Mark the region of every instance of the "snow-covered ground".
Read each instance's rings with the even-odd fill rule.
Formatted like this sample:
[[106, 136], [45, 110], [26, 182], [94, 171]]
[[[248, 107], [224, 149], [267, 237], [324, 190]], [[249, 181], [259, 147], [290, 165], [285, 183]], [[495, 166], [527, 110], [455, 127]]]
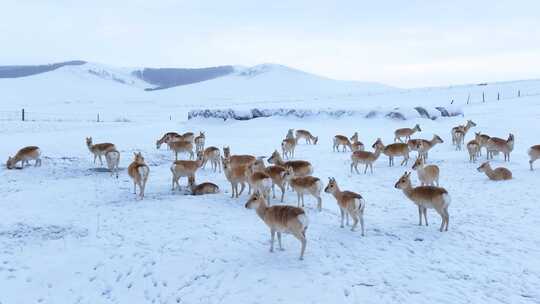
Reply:
[[[529, 172], [526, 151], [529, 146], [540, 143], [536, 126], [540, 117], [540, 98], [536, 96], [464, 106], [465, 116], [432, 120], [420, 119], [398, 122], [383, 118], [367, 119], [352, 117], [339, 119], [319, 118], [299, 119], [263, 118], [247, 121], [187, 120], [183, 119], [124, 122], [28, 122], [0, 121], [0, 155], [5, 158], [24, 145], [40, 145], [44, 156], [42, 167], [0, 171], [0, 303], [412, 303], [540, 303], [540, 212], [538, 206], [540, 170]], [[339, 213], [333, 197], [323, 193], [323, 211], [316, 212], [314, 199], [306, 197], [306, 209], [310, 222], [305, 260], [298, 261], [299, 243], [289, 235], [284, 237], [285, 252], [269, 253], [269, 231], [253, 211], [243, 208], [248, 197], [245, 193], [238, 199], [231, 199], [229, 186], [223, 174], [200, 169], [197, 180], [217, 183], [224, 193], [196, 197], [171, 192], [169, 168], [173, 155], [164, 148], [156, 151], [155, 140], [166, 131], [206, 131], [208, 145], [231, 146], [232, 152], [268, 156], [278, 147], [288, 128], [309, 130], [320, 137], [318, 146], [299, 145], [295, 158], [312, 161], [316, 175], [326, 183], [328, 177], [335, 177], [342, 188], [362, 193], [366, 200], [366, 236], [339, 227]], [[393, 185], [408, 167], [388, 167], [384, 155], [374, 165], [374, 174], [350, 174], [348, 153], [332, 152], [331, 139], [335, 134], [351, 135], [358, 130], [362, 142], [369, 146], [380, 136], [386, 144], [392, 141], [394, 128], [412, 127], [416, 122], [422, 126], [422, 139], [437, 134], [446, 141], [430, 152], [430, 161], [441, 167], [441, 184], [452, 196], [449, 232], [439, 233], [439, 215], [429, 210], [430, 227], [417, 226], [417, 208]], [[473, 130], [504, 138], [512, 131], [517, 141], [511, 162], [504, 164], [499, 156], [492, 164], [511, 168], [515, 179], [505, 182], [492, 182], [476, 170], [478, 164], [471, 164], [465, 151], [455, 151], [450, 144], [450, 128], [470, 118], [479, 125]], [[84, 141], [85, 136], [92, 136], [96, 142], [113, 141], [122, 153], [120, 179], [111, 178], [109, 173], [96, 170]], [[145, 201], [135, 200], [126, 170], [134, 151], [141, 151], [151, 169]], [[384, 98], [372, 96], [368, 103], [391, 102], [395, 105], [434, 102], [433, 90], [423, 89]], [[287, 191], [286, 203], [296, 205], [296, 194]], [[144, 115], [146, 110], [134, 107], [127, 110]], [[447, 101], [451, 94], [447, 91], [436, 93]], [[353, 101], [345, 101], [338, 106], [354, 108]]]

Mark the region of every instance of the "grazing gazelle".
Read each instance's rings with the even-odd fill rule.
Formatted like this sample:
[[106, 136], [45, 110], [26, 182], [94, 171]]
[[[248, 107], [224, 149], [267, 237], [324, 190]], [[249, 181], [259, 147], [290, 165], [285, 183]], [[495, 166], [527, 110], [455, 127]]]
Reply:
[[144, 159], [141, 153], [134, 153], [134, 160], [128, 167], [128, 175], [132, 178], [134, 186], [134, 194], [136, 194], [136, 186], [140, 186], [139, 187], [140, 192], [139, 195], [142, 200], [144, 198], [144, 194], [146, 183], [148, 179], [149, 173], [149, 168], [145, 163]]
[[424, 158], [426, 161], [428, 157], [428, 153], [436, 144], [445, 142], [437, 135], [433, 135], [433, 138], [430, 140], [421, 139], [417, 140], [409, 140], [408, 145], [410, 150], [412, 150], [411, 147], [411, 142], [416, 143], [417, 143], [415, 150], [419, 151], [418, 152], [418, 156]]
[[333, 139], [333, 149], [334, 153], [335, 151], [339, 152], [339, 146], [343, 146], [343, 147], [342, 151], [345, 152], [347, 146], [352, 152], [352, 145], [350, 141], [346, 136], [342, 135], [335, 135]]
[[466, 147], [469, 155], [469, 161], [472, 162], [476, 162], [481, 147], [479, 143], [476, 139], [475, 139], [468, 142]]
[[417, 171], [418, 177], [421, 183], [421, 186], [439, 186], [439, 173], [440, 171], [438, 165], [429, 165], [425, 166], [425, 161], [423, 157], [418, 157], [412, 167], [412, 169]]
[[307, 161], [299, 160], [295, 160], [284, 162], [281, 156], [276, 149], [268, 159], [268, 163], [284, 167], [286, 169], [291, 167], [294, 174], [294, 176], [305, 176], [309, 175], [313, 173], [313, 168], [311, 164]]
[[[452, 144], [457, 146], [461, 146], [461, 144], [464, 144], [464, 138], [470, 129], [471, 128], [476, 126], [476, 124], [472, 120], [468, 120], [465, 125], [460, 125], [452, 128], [451, 133], [452, 140]], [[458, 130], [462, 132], [462, 136], [458, 137], [456, 133]]]
[[[226, 158], [222, 157], [222, 162], [223, 170], [228, 181], [230, 182], [232, 191], [231, 198], [237, 198], [241, 195], [245, 188], [245, 183], [247, 182], [247, 178], [246, 173], [248, 165], [244, 164], [240, 164], [235, 167], [231, 167], [231, 158]], [[242, 185], [240, 191], [238, 191], [238, 184]]]
[[364, 237], [364, 221], [363, 216], [366, 203], [362, 196], [357, 193], [349, 191], [341, 191], [335, 179], [336, 178], [329, 178], [329, 182], [324, 191], [333, 195], [337, 202], [340, 209], [341, 217], [341, 222], [340, 227], [344, 229], [344, 218], [346, 217], [347, 221], [347, 225], [349, 225], [349, 214], [353, 220], [353, 224], [350, 231], [354, 231], [359, 221], [360, 222], [361, 228], [361, 233]]
[[116, 178], [118, 178], [118, 174], [120, 157], [120, 152], [115, 149], [106, 152], [105, 156], [107, 164], [107, 166], [111, 173], [111, 176], [116, 175]]
[[269, 194], [272, 187], [272, 180], [270, 176], [266, 172], [262, 171], [258, 171], [255, 162], [247, 167], [247, 169], [245, 172], [248, 184], [250, 185], [250, 189], [253, 189], [254, 192], [261, 192], [269, 203]]
[[351, 150], [352, 152], [359, 151], [364, 151], [365, 149], [365, 147], [363, 143], [359, 141], [358, 132], [355, 132], [351, 138], [350, 137], [351, 145]]
[[296, 140], [293, 138], [287, 138], [283, 140], [281, 144], [283, 157], [284, 157], [287, 159], [294, 158], [295, 149], [296, 145]]
[[358, 175], [359, 173], [358, 168], [358, 164], [365, 164], [364, 173], [366, 175], [368, 166], [369, 166], [371, 173], [373, 173], [373, 164], [379, 157], [381, 153], [384, 148], [384, 146], [381, 142], [377, 142], [373, 145], [375, 146], [375, 152], [361, 151], [354, 151], [351, 155], [351, 173], [355, 170]]
[[179, 191], [181, 188], [179, 182], [181, 177], [187, 177], [189, 182], [189, 177], [195, 178], [195, 174], [197, 170], [201, 167], [203, 161], [201, 157], [196, 160], [178, 160], [173, 163], [170, 168], [172, 175], [172, 190], [173, 192], [177, 186]]
[[190, 155], [190, 159], [194, 158], [193, 146], [192, 142], [183, 140], [181, 141], [172, 141], [167, 143], [167, 144], [171, 150], [175, 153], [175, 160], [178, 160], [178, 154], [181, 153], [187, 153]]
[[304, 194], [307, 193], [313, 195], [317, 200], [317, 208], [320, 212], [322, 209], [322, 199], [321, 197], [322, 183], [319, 178], [311, 176], [295, 176], [293, 170], [290, 166], [285, 173], [285, 178], [288, 182], [292, 189], [297, 193], [297, 197], [298, 207], [304, 207]]
[[446, 189], [440, 187], [428, 186], [424, 186], [412, 187], [410, 179], [410, 172], [406, 172], [396, 183], [394, 188], [401, 189], [406, 196], [417, 205], [419, 214], [419, 225], [422, 226], [422, 214], [423, 214], [426, 226], [428, 225], [427, 216], [427, 209], [435, 209], [442, 219], [441, 225], [439, 231], [448, 231], [449, 217], [448, 209], [451, 199]]
[[35, 166], [41, 166], [41, 157], [40, 159], [41, 152], [39, 147], [35, 146], [28, 146], [19, 150], [14, 157], [8, 157], [6, 164], [7, 169], [15, 169], [18, 162], [22, 162], [20, 169], [24, 168], [25, 164], [29, 164], [29, 160], [35, 160]]
[[502, 152], [504, 156], [504, 161], [510, 161], [510, 154], [513, 150], [514, 146], [514, 135], [510, 133], [507, 140], [495, 137], [492, 137], [488, 140], [487, 145], [487, 159], [492, 159], [495, 154]]
[[197, 153], [204, 150], [205, 142], [205, 133], [201, 131], [199, 136], [198, 136], [194, 138], [194, 142], [196, 146], [195, 148]]
[[486, 155], [487, 153], [487, 144], [489, 140], [491, 137], [485, 134], [481, 134], [480, 132], [476, 132], [475, 135], [475, 139], [478, 143], [480, 145], [480, 149], [479, 150], [478, 155], [481, 156], [481, 148], [483, 148], [483, 146], [486, 150]]
[[422, 131], [418, 123], [412, 128], [404, 128], [396, 129], [394, 133], [395, 136], [394, 139], [395, 142], [400, 141], [398, 142], [403, 142], [401, 138], [404, 137], [406, 141], [408, 141], [414, 133]]
[[250, 165], [250, 164], [255, 162], [256, 161], [256, 157], [251, 155], [231, 155], [230, 152], [230, 147], [226, 146], [227, 147], [223, 147], [223, 152], [224, 158], [230, 159], [230, 163], [229, 161], [231, 167], [244, 166]]
[[318, 137], [313, 136], [309, 131], [305, 130], [296, 130], [295, 134], [296, 136], [296, 142], [298, 143], [301, 138], [304, 138], [307, 144], [311, 144], [316, 145], [318, 141]]
[[179, 137], [181, 137], [182, 136], [175, 132], [167, 132], [169, 133], [165, 133], [161, 138], [156, 141], [156, 148], [159, 149], [162, 144], [167, 143], [170, 141], [172, 141], [172, 138]]
[[535, 146], [531, 146], [528, 151], [528, 154], [530, 158], [529, 162], [531, 172], [533, 169], [533, 163], [538, 159], [540, 159], [540, 145], [533, 145]]
[[219, 148], [212, 146], [206, 148], [202, 153], [203, 165], [202, 163], [203, 170], [205, 167], [207, 162], [210, 161], [212, 169], [213, 169], [215, 173], [218, 169], [221, 174], [221, 170], [220, 157], [221, 157]]
[[382, 153], [388, 156], [389, 158], [389, 166], [393, 166], [394, 164], [394, 157], [399, 156], [403, 156], [403, 161], [402, 159], [401, 165], [407, 165], [409, 157], [409, 149], [407, 144], [403, 143], [395, 143], [385, 146], [380, 138], [378, 138], [374, 144], [373, 143], [372, 148], [376, 148], [376, 146], [380, 145], [384, 146]]
[[193, 176], [189, 176], [188, 179], [188, 183], [191, 190], [192, 195], [197, 195], [214, 194], [219, 193], [219, 188], [216, 184], [209, 182], [205, 182], [200, 184], [196, 184], [195, 181], [195, 177]]
[[87, 137], [86, 139], [86, 143], [89, 150], [94, 156], [94, 164], [96, 163], [96, 159], [99, 158], [101, 166], [102, 164], [103, 166], [102, 158], [108, 151], [116, 149], [115, 145], [111, 143], [103, 143], [93, 144], [92, 141], [92, 137]]
[[490, 162], [486, 162], [476, 169], [480, 172], [484, 172], [487, 175], [489, 179], [496, 181], [504, 180], [508, 180], [512, 179], [512, 175], [511, 171], [503, 167], [499, 167], [494, 169], [492, 169], [489, 163]]
[[301, 247], [300, 260], [303, 259], [307, 241], [306, 240], [306, 232], [309, 222], [307, 217], [303, 209], [291, 206], [285, 206], [281, 205], [269, 207], [263, 195], [257, 192], [255, 192], [249, 199], [245, 205], [246, 209], [255, 209], [256, 213], [265, 223], [270, 228], [271, 236], [271, 241], [270, 252], [273, 252], [275, 235], [277, 233], [279, 249], [283, 250], [281, 239], [282, 233], [290, 233], [301, 242]]

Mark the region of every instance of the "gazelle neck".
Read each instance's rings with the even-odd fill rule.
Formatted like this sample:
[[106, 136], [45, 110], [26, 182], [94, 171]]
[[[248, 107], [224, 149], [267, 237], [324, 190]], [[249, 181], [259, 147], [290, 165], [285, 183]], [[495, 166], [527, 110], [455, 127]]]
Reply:
[[268, 209], [268, 207], [265, 201], [263, 199], [259, 205], [256, 210], [257, 215], [264, 221], [266, 212]]

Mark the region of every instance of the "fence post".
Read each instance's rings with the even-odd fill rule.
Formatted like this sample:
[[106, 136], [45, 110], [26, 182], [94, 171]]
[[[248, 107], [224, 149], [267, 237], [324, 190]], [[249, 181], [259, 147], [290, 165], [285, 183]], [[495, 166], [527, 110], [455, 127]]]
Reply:
[[100, 117], [98, 112], [97, 117], [97, 122], [100, 122]]
[[465, 103], [469, 104], [470, 100], [470, 92], [468, 95], [467, 102]]
[[486, 93], [482, 92], [482, 101], [485, 102], [485, 94]]
[[521, 94], [519, 89], [518, 92], [518, 97], [521, 97]]
[[23, 107], [22, 112], [22, 121], [25, 121], [25, 110]]
[[497, 100], [500, 100], [500, 92], [498, 92], [497, 96]]

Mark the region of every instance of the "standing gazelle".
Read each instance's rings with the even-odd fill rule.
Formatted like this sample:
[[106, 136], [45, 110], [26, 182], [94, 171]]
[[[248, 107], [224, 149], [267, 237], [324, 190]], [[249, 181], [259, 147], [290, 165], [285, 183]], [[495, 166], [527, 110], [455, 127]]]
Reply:
[[475, 139], [468, 142], [466, 147], [469, 154], [469, 162], [476, 162], [478, 155], [480, 152], [481, 147], [479, 143], [479, 142]]
[[172, 175], [172, 191], [174, 191], [176, 187], [180, 190], [180, 186], [179, 181], [181, 177], [188, 177], [188, 185], [189, 183], [189, 179], [191, 176], [194, 180], [196, 171], [201, 167], [203, 161], [200, 153], [196, 161], [190, 160], [178, 160], [173, 163], [170, 168]]
[[418, 206], [419, 218], [419, 225], [422, 226], [422, 214], [423, 214], [426, 226], [428, 225], [427, 216], [427, 209], [435, 209], [442, 219], [441, 225], [439, 231], [448, 231], [449, 217], [448, 209], [451, 199], [446, 189], [440, 187], [428, 186], [424, 186], [412, 187], [410, 179], [410, 172], [406, 172], [396, 183], [394, 188], [401, 189], [406, 196]]
[[445, 142], [437, 135], [433, 135], [433, 138], [430, 140], [420, 139], [420, 144], [421, 145], [417, 146], [418, 155], [426, 160], [427, 160], [428, 156], [428, 153], [436, 144]]
[[510, 161], [510, 154], [513, 150], [514, 146], [514, 135], [510, 133], [507, 140], [495, 137], [490, 138], [487, 143], [487, 159], [492, 159], [495, 154], [502, 152], [504, 156], [504, 161]]
[[245, 208], [250, 209], [255, 209], [256, 213], [270, 229], [271, 235], [271, 241], [270, 252], [273, 252], [275, 235], [277, 233], [279, 249], [283, 250], [281, 239], [282, 233], [290, 233], [301, 242], [301, 247], [300, 260], [303, 259], [307, 241], [306, 240], [306, 233], [309, 223], [308, 219], [303, 209], [297, 207], [280, 205], [269, 207], [263, 195], [257, 192], [254, 192], [245, 205]]
[[528, 154], [530, 158], [529, 162], [531, 172], [533, 169], [533, 163], [538, 159], [540, 159], [540, 145], [533, 145], [535, 146], [531, 146], [528, 151]]
[[351, 143], [351, 150], [352, 152], [359, 151], [364, 151], [365, 147], [363, 143], [359, 141], [358, 131], [357, 133], [356, 131], [350, 139]]
[[421, 186], [439, 186], [439, 174], [440, 170], [437, 165], [429, 165], [425, 166], [425, 161], [423, 157], [418, 157], [412, 167], [412, 169], [417, 171], [418, 177], [421, 183]]
[[322, 199], [321, 197], [322, 183], [319, 178], [311, 176], [294, 176], [295, 173], [290, 166], [285, 173], [285, 178], [288, 182], [291, 187], [297, 194], [297, 199], [298, 207], [304, 207], [304, 194], [309, 193], [317, 199], [317, 208], [320, 212], [322, 209]]
[[205, 133], [201, 131], [199, 136], [198, 136], [194, 138], [194, 142], [196, 146], [195, 148], [196, 152], [194, 153], [197, 153], [204, 150], [205, 142]]
[[134, 194], [136, 194], [136, 186], [140, 186], [139, 187], [140, 192], [139, 195], [142, 200], [144, 198], [144, 194], [146, 183], [148, 179], [149, 173], [149, 167], [145, 163], [144, 159], [141, 153], [134, 153], [134, 160], [128, 167], [128, 175], [132, 178], [134, 186]]
[[342, 151], [345, 152], [347, 146], [352, 152], [352, 145], [350, 141], [346, 136], [342, 135], [335, 135], [333, 139], [333, 149], [334, 153], [335, 151], [339, 152], [339, 147], [342, 146], [344, 146], [343, 147]]
[[220, 158], [221, 157], [219, 148], [218, 148], [214, 146], [211, 146], [206, 148], [202, 154], [203, 163], [202, 164], [203, 170], [205, 167], [207, 162], [210, 161], [212, 169], [213, 169], [215, 173], [219, 168], [219, 172], [221, 173], [221, 169]]
[[[462, 143], [463, 145], [464, 143], [464, 139], [470, 128], [474, 127], [477, 125], [472, 120], [468, 120], [465, 125], [460, 125], [452, 128], [451, 133], [452, 140], [452, 144], [460, 147]], [[461, 131], [461, 134], [456, 134], [457, 131]]]
[[301, 138], [304, 138], [307, 144], [311, 144], [316, 145], [318, 141], [318, 137], [313, 136], [309, 131], [300, 129], [301, 130], [296, 130], [295, 134], [296, 136], [296, 142], [298, 143]]
[[401, 138], [403, 138], [404, 137], [406, 141], [408, 141], [414, 133], [422, 131], [418, 123], [412, 128], [404, 128], [396, 129], [394, 133], [395, 136], [394, 139], [395, 142], [403, 142]]
[[118, 178], [118, 174], [120, 157], [120, 152], [115, 149], [106, 152], [105, 156], [107, 165], [111, 173], [111, 176], [116, 175], [116, 178]]
[[349, 214], [353, 220], [353, 224], [350, 231], [354, 231], [359, 221], [361, 226], [361, 233], [364, 237], [364, 221], [363, 216], [366, 203], [362, 196], [357, 193], [349, 191], [341, 191], [335, 179], [336, 178], [329, 178], [329, 182], [324, 191], [333, 195], [337, 202], [340, 209], [341, 217], [341, 222], [340, 227], [344, 229], [344, 218], [347, 217], [347, 226], [349, 223]]
[[86, 139], [86, 143], [89, 150], [94, 156], [94, 164], [96, 163], [96, 159], [99, 158], [100, 164], [103, 165], [102, 158], [108, 151], [116, 149], [115, 145], [111, 143], [103, 143], [93, 144], [92, 139], [92, 137], [87, 137]]
[[358, 168], [358, 164], [364, 164], [365, 166], [364, 170], [364, 174], [366, 174], [368, 165], [372, 174], [373, 172], [373, 163], [378, 159], [380, 155], [382, 150], [384, 149], [384, 145], [380, 142], [376, 142], [374, 145], [375, 147], [375, 152], [363, 151], [354, 151], [351, 155], [351, 173], [355, 170], [358, 175], [359, 173]]
[[389, 166], [393, 166], [394, 164], [394, 157], [399, 156], [403, 156], [403, 161], [402, 159], [401, 165], [407, 165], [409, 157], [409, 149], [407, 144], [403, 143], [395, 143], [385, 146], [380, 138], [378, 138], [374, 144], [373, 143], [372, 148], [376, 148], [378, 146], [383, 146], [382, 152], [389, 157]]
[[283, 140], [281, 144], [283, 157], [287, 159], [294, 158], [295, 149], [296, 145], [296, 140], [293, 138], [287, 138]]
[[41, 160], [40, 158], [41, 152], [38, 146], [28, 146], [19, 150], [14, 157], [8, 157], [6, 164], [7, 169], [12, 169], [16, 168], [16, 164], [21, 161], [21, 169], [24, 168], [25, 164], [29, 164], [29, 160], [35, 160], [35, 166], [41, 166]]

